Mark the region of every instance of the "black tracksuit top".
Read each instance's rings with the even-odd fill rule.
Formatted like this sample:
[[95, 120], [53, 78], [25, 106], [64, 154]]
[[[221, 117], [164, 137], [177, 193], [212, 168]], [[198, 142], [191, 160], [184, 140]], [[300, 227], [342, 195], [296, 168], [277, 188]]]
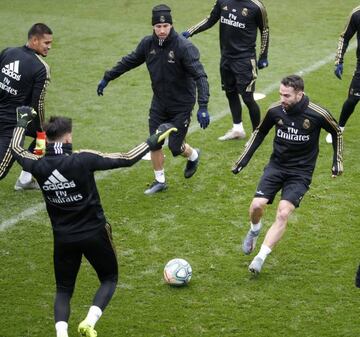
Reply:
[[159, 103], [165, 107], [174, 107], [193, 106], [196, 100], [196, 86], [198, 91], [198, 104], [204, 106], [208, 105], [209, 95], [209, 88], [206, 74], [202, 65], [199, 60], [200, 56], [198, 50], [192, 43], [176, 33], [173, 27], [168, 37], [167, 37], [160, 46], [158, 37], [154, 34], [143, 38], [134, 51], [121, 59], [111, 70], [105, 72], [104, 79], [110, 81], [115, 79], [124, 73], [145, 63], [146, 63], [150, 76], [154, 97]]
[[191, 36], [204, 31], [212, 27], [219, 21], [220, 41], [221, 56], [227, 58], [233, 59], [244, 58], [256, 58], [256, 47], [257, 31], [259, 28], [261, 35], [261, 42], [259, 58], [267, 58], [269, 42], [269, 30], [267, 14], [265, 7], [260, 0], [217, 0], [209, 16], [197, 24], [187, 30]]
[[334, 150], [332, 164], [336, 169], [342, 171], [343, 163], [343, 143], [341, 131], [331, 114], [323, 108], [309, 101], [308, 97], [304, 96], [297, 104], [288, 111], [284, 110], [280, 103], [276, 103], [270, 107], [260, 125], [256, 128], [248, 142], [244, 151], [238, 160], [239, 166], [245, 167], [270, 130], [275, 126], [275, 134], [273, 142], [273, 152], [270, 159], [270, 163], [274, 166], [287, 170], [303, 171], [305, 174], [312, 175], [315, 166], [319, 151], [319, 138], [321, 129], [324, 129], [332, 135]]
[[351, 39], [357, 33], [357, 49], [356, 53], [357, 59], [357, 68], [360, 69], [360, 5], [359, 7], [354, 8], [350, 15], [345, 27], [345, 29], [341, 34], [338, 43], [338, 47], [336, 57], [336, 63], [343, 63], [344, 55]]
[[24, 105], [31, 106], [37, 111], [41, 126], [44, 119], [44, 98], [46, 93], [46, 89], [50, 80], [50, 68], [42, 58], [31, 49], [25, 46], [21, 47], [9, 48], [3, 50], [0, 55], [0, 130], [12, 133], [13, 130], [16, 126], [16, 107]]
[[42, 159], [23, 149], [21, 145], [24, 136], [25, 128], [17, 127], [14, 131], [12, 143], [13, 155], [21, 166], [35, 177], [39, 184], [42, 191], [48, 214], [50, 218], [55, 239], [65, 242], [78, 241], [89, 237], [105, 226], [106, 220], [94, 178], [94, 171], [111, 169], [131, 166], [141, 159], [149, 150], [147, 143], [143, 143], [126, 153], [114, 153], [106, 154], [89, 150], [72, 153], [71, 144], [53, 143], [47, 145], [46, 154]]

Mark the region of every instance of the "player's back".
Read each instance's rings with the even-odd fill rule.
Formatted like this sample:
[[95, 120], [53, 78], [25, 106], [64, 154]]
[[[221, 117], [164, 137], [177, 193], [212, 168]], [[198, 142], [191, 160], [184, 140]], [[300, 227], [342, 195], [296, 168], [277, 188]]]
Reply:
[[16, 117], [15, 110], [18, 106], [31, 104], [31, 98], [35, 77], [47, 77], [47, 64], [38, 57], [33, 50], [25, 46], [21, 47], [8, 48], [2, 51], [0, 55], [0, 124], [16, 124]]

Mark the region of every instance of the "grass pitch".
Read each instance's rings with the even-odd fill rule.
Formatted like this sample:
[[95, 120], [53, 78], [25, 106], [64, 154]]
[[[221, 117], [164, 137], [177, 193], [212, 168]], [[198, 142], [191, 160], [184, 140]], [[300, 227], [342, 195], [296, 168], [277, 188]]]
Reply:
[[[348, 123], [344, 136], [344, 176], [334, 180], [330, 179], [332, 151], [322, 134], [320, 154], [311, 189], [290, 220], [285, 236], [268, 259], [259, 279], [249, 277], [247, 267], [252, 258], [241, 254], [241, 241], [248, 228], [248, 208], [258, 181], [271, 153], [272, 134], [268, 136], [246, 169], [237, 176], [232, 175], [230, 168], [242, 150], [244, 141], [223, 143], [216, 141], [231, 125], [226, 99], [220, 88], [218, 26], [191, 38], [198, 47], [210, 81], [211, 93], [209, 109], [214, 120], [207, 130], [199, 130], [195, 119], [187, 141], [203, 151], [199, 172], [190, 180], [183, 179], [184, 159], [174, 158], [167, 150], [166, 171], [169, 191], [149, 198], [142, 193], [154, 177], [149, 162], [142, 161], [132, 168], [97, 174], [98, 186], [107, 218], [113, 227], [120, 265], [120, 280], [116, 294], [97, 326], [98, 336], [168, 337], [172, 336], [241, 337], [354, 337], [360, 335], [360, 291], [354, 287], [354, 273], [359, 262], [360, 234], [358, 215], [359, 167], [360, 150], [357, 143], [360, 124], [358, 107]], [[111, 68], [120, 57], [133, 50], [143, 36], [151, 33], [151, 8], [158, 3], [147, 1], [30, 1], [16, 0], [2, 6], [0, 17], [6, 28], [2, 30], [1, 48], [24, 44], [28, 28], [35, 22], [44, 21], [54, 30], [54, 45], [47, 59], [52, 69], [52, 80], [46, 100], [47, 115], [67, 115], [74, 119], [74, 147], [113, 151], [126, 151], [147, 138], [147, 117], [151, 94], [149, 78], [145, 65], [108, 84], [103, 97], [96, 97], [96, 86], [106, 68]], [[55, 335], [53, 317], [54, 280], [52, 262], [52, 232], [39, 192], [17, 193], [12, 189], [20, 170], [16, 164], [8, 177], [0, 183], [0, 290], [0, 337], [38, 337]], [[327, 107], [338, 118], [355, 65], [354, 49], [346, 53], [343, 81], [337, 80], [333, 74], [333, 61], [328, 57], [335, 54], [338, 37], [352, 8], [358, 5], [357, 1], [305, 0], [295, 6], [292, 0], [264, 1], [268, 11], [270, 26], [269, 68], [260, 71], [256, 89], [268, 96], [259, 102], [263, 113], [272, 102], [278, 100], [278, 83], [283, 76], [303, 71], [307, 93], [313, 101]], [[73, 299], [69, 333], [76, 337], [76, 327], [86, 314], [98, 282], [89, 264], [84, 260]], [[167, 1], [172, 10], [175, 29], [180, 32], [205, 18], [214, 1]], [[193, 277], [188, 288], [170, 288], [162, 282], [162, 268], [173, 257], [187, 258], [193, 268]], [[264, 220], [265, 226], [259, 242], [274, 219], [274, 205], [268, 207]], [[244, 108], [244, 126], [250, 131], [249, 115]]]

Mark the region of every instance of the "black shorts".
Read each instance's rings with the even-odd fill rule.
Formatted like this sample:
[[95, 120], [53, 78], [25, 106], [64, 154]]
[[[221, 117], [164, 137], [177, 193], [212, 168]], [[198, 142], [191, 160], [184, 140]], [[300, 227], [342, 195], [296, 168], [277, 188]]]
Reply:
[[12, 136], [6, 136], [0, 135], [0, 180], [6, 177], [15, 160], [13, 156], [12, 155], [10, 145], [11, 140]]
[[105, 227], [93, 236], [82, 241], [70, 242], [61, 242], [54, 240], [54, 266], [56, 283], [57, 289], [73, 292], [77, 275], [81, 264], [83, 254], [95, 270], [99, 279], [101, 282], [109, 280], [117, 281], [118, 277], [118, 267], [115, 249], [113, 245], [110, 225], [106, 223]]
[[358, 99], [360, 99], [360, 69], [356, 69], [356, 70], [354, 73], [352, 80], [350, 84], [349, 91], [349, 96], [352, 96]]
[[220, 65], [220, 71], [221, 77], [222, 89], [227, 92], [232, 92], [236, 91], [240, 94], [247, 92], [255, 92], [255, 83], [257, 76], [256, 60], [248, 58], [246, 59], [235, 59], [221, 58]]
[[255, 195], [255, 197], [260, 197], [268, 199], [268, 204], [272, 204], [273, 201], [278, 191], [282, 189], [281, 196], [281, 200], [286, 200], [292, 203], [296, 207], [298, 207], [303, 197], [308, 190], [310, 186], [312, 178], [312, 174], [306, 172], [292, 171], [272, 166], [269, 164], [264, 169], [264, 171], [257, 188]]
[[[184, 143], [191, 120], [191, 113], [194, 106], [187, 106], [169, 109], [163, 107], [159, 104], [153, 100], [150, 110], [149, 119], [149, 130], [150, 134], [153, 134], [161, 123], [171, 123], [178, 129], [177, 132], [172, 132], [168, 138], [168, 142], [169, 148], [174, 156], [178, 155], [182, 153], [184, 149], [183, 148]], [[164, 143], [165, 142], [159, 143], [159, 144], [157, 149], [161, 149]]]

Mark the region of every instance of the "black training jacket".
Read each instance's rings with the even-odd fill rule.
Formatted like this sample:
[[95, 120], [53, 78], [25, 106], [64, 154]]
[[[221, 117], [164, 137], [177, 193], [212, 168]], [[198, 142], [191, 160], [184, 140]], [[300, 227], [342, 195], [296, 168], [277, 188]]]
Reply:
[[135, 51], [124, 57], [110, 70], [105, 72], [104, 79], [110, 81], [115, 79], [124, 73], [145, 63], [146, 64], [150, 75], [154, 97], [158, 101], [164, 106], [170, 108], [188, 106], [194, 105], [196, 98], [196, 86], [198, 93], [198, 104], [201, 106], [207, 106], [209, 98], [209, 87], [206, 74], [202, 65], [199, 60], [200, 56], [198, 50], [192, 43], [176, 33], [173, 27], [168, 37], [161, 43], [155, 34], [151, 36], [147, 36], [140, 42]]
[[359, 7], [354, 8], [350, 15], [345, 27], [345, 29], [341, 34], [338, 42], [338, 46], [335, 63], [343, 63], [343, 58], [349, 44], [349, 42], [354, 35], [357, 34], [357, 53], [356, 51], [357, 59], [357, 67], [360, 67], [360, 5]]
[[282, 107], [280, 103], [276, 103], [270, 107], [260, 125], [255, 129], [246, 145], [245, 149], [235, 165], [245, 167], [270, 130], [275, 126], [275, 134], [273, 142], [273, 152], [270, 159], [271, 163], [278, 167], [290, 170], [302, 171], [312, 175], [315, 166], [319, 151], [319, 140], [320, 132], [322, 128], [331, 133], [333, 141], [333, 156], [332, 165], [336, 171], [343, 171], [343, 140], [341, 131], [331, 114], [323, 108], [309, 101], [308, 97], [304, 96], [295, 106], [287, 111]]
[[16, 107], [24, 105], [33, 107], [38, 113], [37, 122], [37, 126], [40, 131], [44, 120], [44, 98], [46, 93], [46, 89], [50, 80], [50, 69], [46, 62], [33, 50], [25, 46], [21, 47], [11, 48], [4, 49], [0, 54], [0, 132], [12, 132], [16, 125]]
[[25, 150], [21, 146], [24, 136], [25, 129], [16, 126], [11, 144], [13, 155], [24, 170], [31, 173], [37, 180], [41, 188], [53, 229], [55, 239], [66, 242], [82, 240], [91, 236], [106, 225], [106, 221], [94, 177], [94, 171], [111, 169], [131, 166], [141, 159], [149, 150], [147, 143], [143, 143], [126, 153], [114, 153], [106, 154], [89, 150], [72, 153], [71, 144], [54, 143], [48, 144], [45, 157], [40, 158]]
[[220, 48], [222, 57], [234, 59], [239, 58], [256, 58], [256, 47], [257, 31], [259, 28], [261, 35], [261, 42], [259, 58], [267, 58], [269, 42], [269, 30], [267, 14], [266, 10], [262, 2], [258, 0], [217, 0], [209, 16], [197, 24], [187, 30], [191, 36], [206, 30], [212, 27], [219, 21], [220, 41]]

